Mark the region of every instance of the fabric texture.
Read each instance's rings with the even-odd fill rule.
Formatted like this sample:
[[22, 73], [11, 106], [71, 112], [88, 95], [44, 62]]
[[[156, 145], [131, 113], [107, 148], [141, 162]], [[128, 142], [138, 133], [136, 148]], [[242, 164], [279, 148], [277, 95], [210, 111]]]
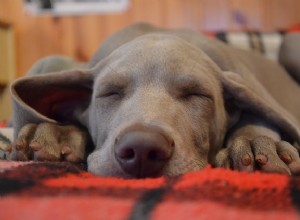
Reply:
[[0, 201], [1, 219], [186, 219], [263, 219], [287, 219], [291, 220], [300, 218], [300, 179], [276, 174], [250, 173], [244, 173], [221, 169], [215, 169], [208, 167], [201, 171], [188, 173], [178, 177], [165, 177], [149, 179], [124, 179], [108, 177], [98, 177], [85, 171], [85, 165], [76, 165], [64, 162], [60, 163], [40, 162], [14, 162], [0, 161]]
[[3, 123], [3, 127], [1, 127], [1, 122], [0, 124], [0, 158], [6, 158], [6, 148], [12, 143], [13, 139], [13, 128], [11, 128], [5, 127], [5, 123]]
[[271, 32], [251, 31], [227, 31], [221, 32], [209, 33], [209, 35], [222, 41], [234, 47], [242, 49], [251, 51], [255, 51], [264, 55], [268, 58], [274, 61], [278, 61], [279, 57], [279, 53], [281, 45], [285, 36], [290, 33], [300, 33], [300, 25], [296, 25], [288, 28], [284, 30], [275, 31]]
[[264, 55], [268, 58], [272, 60], [277, 61], [280, 48], [284, 34], [284, 32], [269, 32], [265, 33], [261, 32], [219, 32], [215, 34], [216, 38], [234, 47], [250, 51], [253, 50], [260, 53]]

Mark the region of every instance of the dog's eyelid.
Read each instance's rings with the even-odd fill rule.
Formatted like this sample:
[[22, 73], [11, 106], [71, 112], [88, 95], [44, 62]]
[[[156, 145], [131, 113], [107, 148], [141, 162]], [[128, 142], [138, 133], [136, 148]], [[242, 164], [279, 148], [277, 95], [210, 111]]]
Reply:
[[182, 93], [181, 97], [185, 99], [187, 99], [193, 97], [205, 98], [211, 100], [213, 100], [212, 94], [211, 96], [209, 93], [202, 91], [186, 91]]
[[123, 85], [106, 85], [100, 88], [96, 96], [97, 98], [113, 96], [118, 95], [116, 96], [122, 97], [124, 93], [125, 88], [124, 87]]
[[202, 86], [195, 82], [191, 83], [187, 84], [189, 85], [184, 85], [180, 87], [179, 92], [180, 90], [180, 95], [182, 98], [186, 98], [195, 96], [198, 97], [202, 97], [213, 100], [213, 97], [210, 91]]

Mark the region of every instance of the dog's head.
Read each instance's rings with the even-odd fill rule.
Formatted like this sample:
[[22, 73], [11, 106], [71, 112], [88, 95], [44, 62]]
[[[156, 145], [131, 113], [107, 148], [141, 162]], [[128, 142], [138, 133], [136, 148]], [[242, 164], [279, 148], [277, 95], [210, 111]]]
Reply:
[[148, 35], [139, 38], [120, 47], [98, 65], [94, 70], [95, 78], [91, 102], [84, 115], [83, 123], [89, 128], [96, 149], [88, 158], [89, 170], [100, 175], [110, 175], [138, 177], [163, 175], [175, 175], [189, 171], [201, 169], [207, 164], [210, 157], [221, 144], [225, 133], [226, 125], [226, 116], [223, 102], [222, 87], [218, 78], [220, 74], [217, 66], [200, 51], [182, 40], [178, 38], [166, 35]]

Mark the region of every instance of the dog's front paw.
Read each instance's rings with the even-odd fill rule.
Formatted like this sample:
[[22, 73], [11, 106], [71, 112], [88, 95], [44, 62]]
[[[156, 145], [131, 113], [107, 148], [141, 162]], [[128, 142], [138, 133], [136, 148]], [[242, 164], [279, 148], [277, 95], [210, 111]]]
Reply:
[[64, 160], [72, 162], [80, 162], [85, 160], [85, 152], [87, 141], [87, 137], [86, 133], [79, 128], [75, 126], [69, 125], [63, 126], [55, 124], [47, 123], [43, 123], [41, 124], [28, 124], [23, 127], [20, 131], [16, 140], [11, 146], [8, 150], [9, 152], [8, 159], [13, 160], [18, 160], [25, 161], [29, 160], [46, 161], [60, 161]]
[[225, 148], [218, 152], [214, 165], [218, 167], [230, 168], [236, 170], [252, 172], [252, 171], [259, 170], [266, 172], [281, 173], [291, 175], [300, 175], [300, 161], [299, 154], [296, 148], [287, 142], [283, 141], [275, 141], [268, 137], [264, 136], [259, 136], [252, 140], [242, 136], [234, 139], [227, 148]]

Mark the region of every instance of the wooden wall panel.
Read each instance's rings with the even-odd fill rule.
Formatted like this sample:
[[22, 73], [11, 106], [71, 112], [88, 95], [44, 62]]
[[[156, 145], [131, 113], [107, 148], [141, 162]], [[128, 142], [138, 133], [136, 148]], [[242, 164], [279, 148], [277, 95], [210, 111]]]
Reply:
[[[248, 29], [253, 30], [265, 30], [266, 24], [266, 16], [265, 12], [267, 1], [257, 0], [246, 1], [236, 0], [231, 0], [230, 3], [230, 17], [231, 19], [230, 26], [232, 30]], [[242, 22], [238, 19], [243, 19], [243, 22]], [[243, 18], [239, 18], [240, 15]]]
[[11, 104], [10, 94], [8, 86], [14, 79], [15, 68], [14, 61], [15, 56], [14, 53], [14, 43], [12, 40], [13, 33], [12, 29], [5, 26], [0, 25], [0, 80], [0, 121], [4, 119], [6, 119], [10, 117], [12, 109]]
[[226, 0], [202, 0], [203, 4], [203, 8], [202, 11], [204, 16], [203, 17], [203, 24], [202, 29], [206, 30], [207, 31], [224, 30], [228, 29], [228, 28], [230, 24], [230, 1]]
[[[126, 12], [106, 15], [98, 15], [55, 17], [46, 16], [36, 17], [27, 14], [22, 7], [22, 0], [0, 0], [0, 22], [8, 24], [12, 26], [16, 34], [15, 38], [16, 52], [16, 62], [17, 76], [22, 76], [36, 60], [44, 56], [55, 54], [60, 54], [69, 56], [84, 61], [89, 59], [96, 50], [99, 44], [107, 37], [114, 32], [134, 22], [144, 21], [165, 27], [185, 27], [200, 31], [235, 30], [255, 29], [256, 30], [268, 31], [283, 28], [300, 22], [300, 0], [186, 0], [131, 0], [131, 4], [129, 8]], [[236, 15], [237, 13], [246, 19], [246, 23], [237, 22]]]
[[299, 1], [287, 1], [277, 0], [268, 1], [268, 2], [266, 6], [267, 15], [268, 15], [266, 28], [271, 30], [272, 29], [279, 29], [283, 27], [289, 26], [291, 23], [291, 21], [295, 21], [294, 23], [300, 22], [299, 21], [299, 16], [300, 12], [299, 7]]
[[131, 6], [129, 10], [123, 17], [123, 20], [124, 18], [126, 24], [131, 22], [133, 21], [137, 21], [150, 22], [157, 25], [162, 25], [162, 24], [168, 13], [167, 8], [166, 6], [169, 5], [167, 0], [153, 0], [149, 1], [141, 0], [132, 0], [131, 2]]

